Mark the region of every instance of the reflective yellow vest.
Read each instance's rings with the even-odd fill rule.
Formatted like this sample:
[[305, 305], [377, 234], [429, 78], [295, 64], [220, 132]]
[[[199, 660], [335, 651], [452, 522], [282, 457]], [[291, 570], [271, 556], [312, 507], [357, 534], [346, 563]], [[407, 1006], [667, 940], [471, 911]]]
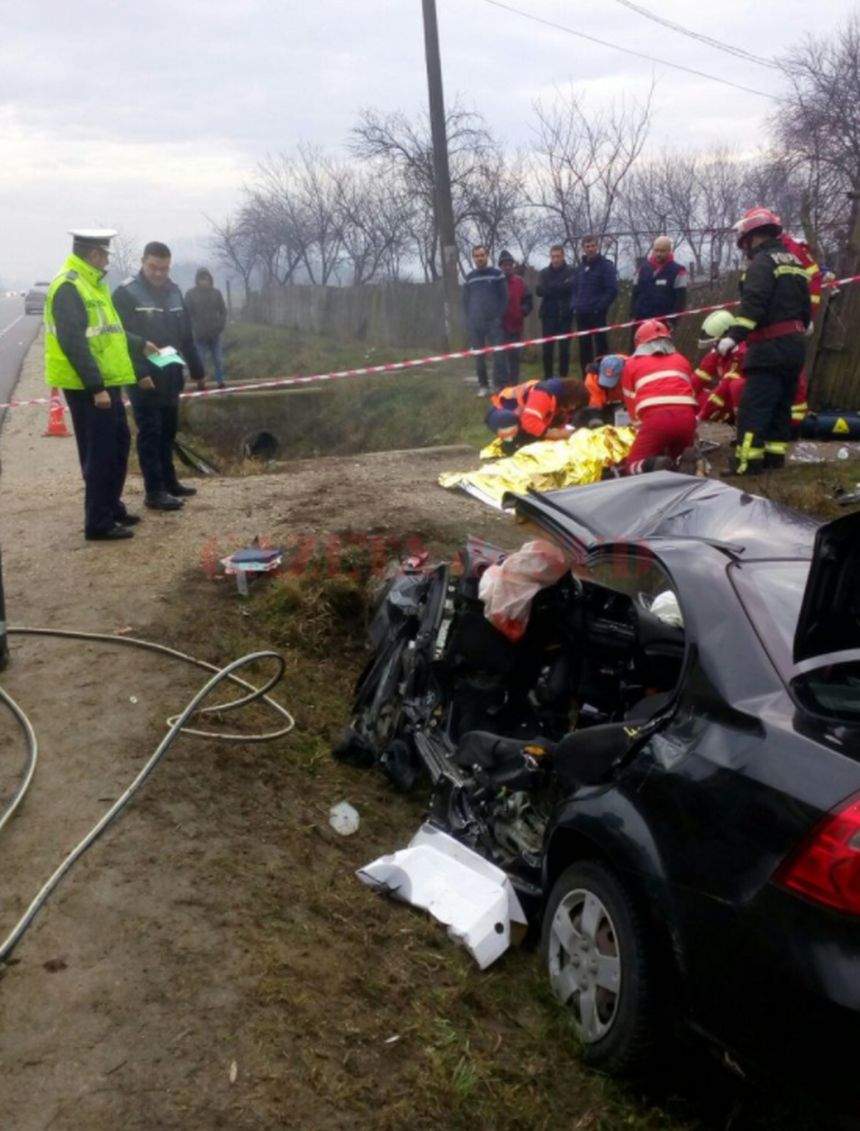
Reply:
[[86, 338], [105, 386], [118, 386], [136, 383], [136, 378], [129, 352], [125, 330], [114, 307], [109, 289], [100, 270], [74, 254], [69, 256], [48, 290], [44, 310], [45, 340], [45, 378], [47, 386], [83, 390], [84, 383], [60, 347], [54, 322], [53, 302], [57, 289], [66, 282], [72, 283], [83, 301], [87, 314]]

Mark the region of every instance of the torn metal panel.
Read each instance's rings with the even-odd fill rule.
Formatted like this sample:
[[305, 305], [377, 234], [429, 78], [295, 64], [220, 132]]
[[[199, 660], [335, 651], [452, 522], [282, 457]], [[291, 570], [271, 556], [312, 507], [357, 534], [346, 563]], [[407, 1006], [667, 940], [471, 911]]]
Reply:
[[500, 869], [435, 826], [424, 824], [406, 848], [382, 857], [356, 872], [363, 882], [396, 898], [427, 911], [448, 928], [449, 936], [468, 950], [481, 969], [485, 969], [500, 957], [511, 944], [512, 923], [525, 928], [527, 920], [508, 876]]

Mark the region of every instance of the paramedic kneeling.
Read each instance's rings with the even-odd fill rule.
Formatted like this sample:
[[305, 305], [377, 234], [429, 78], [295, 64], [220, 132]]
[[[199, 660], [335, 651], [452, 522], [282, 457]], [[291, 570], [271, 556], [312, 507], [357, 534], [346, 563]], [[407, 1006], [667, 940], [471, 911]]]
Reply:
[[515, 386], [508, 386], [493, 395], [491, 408], [486, 417], [487, 427], [505, 442], [527, 443], [539, 440], [557, 440], [567, 438], [573, 430], [570, 420], [571, 415], [588, 403], [588, 392], [579, 380], [568, 378], [551, 378], [541, 381], [531, 381]]
[[687, 359], [675, 349], [667, 324], [650, 318], [636, 330], [634, 354], [625, 362], [622, 379], [622, 386], [631, 419], [640, 423], [636, 438], [623, 467], [628, 475], [658, 470], [673, 470], [683, 452], [695, 442], [697, 403], [692, 384], [693, 371]]

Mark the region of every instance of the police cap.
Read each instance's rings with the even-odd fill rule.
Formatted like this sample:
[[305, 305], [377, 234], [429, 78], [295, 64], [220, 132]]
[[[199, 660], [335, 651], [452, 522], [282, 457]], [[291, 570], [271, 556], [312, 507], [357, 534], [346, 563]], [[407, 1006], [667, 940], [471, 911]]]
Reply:
[[117, 235], [117, 231], [109, 229], [71, 229], [69, 233], [73, 236], [75, 243], [86, 244], [86, 245], [108, 247], [112, 238]]

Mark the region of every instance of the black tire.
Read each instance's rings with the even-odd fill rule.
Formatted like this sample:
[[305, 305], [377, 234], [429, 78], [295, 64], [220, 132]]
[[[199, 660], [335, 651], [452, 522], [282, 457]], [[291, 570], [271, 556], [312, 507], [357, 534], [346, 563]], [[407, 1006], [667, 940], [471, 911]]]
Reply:
[[[552, 986], [554, 976], [559, 982], [558, 962], [563, 970], [568, 967], [553, 923], [564, 900], [572, 903], [574, 910], [582, 892], [595, 896], [609, 916], [603, 920], [605, 936], [613, 941], [606, 948], [617, 953], [620, 985], [617, 995], [604, 990], [604, 1019], [597, 1010], [598, 1025], [609, 1025], [600, 1035], [584, 1036], [580, 1026], [581, 995], [573, 994], [565, 1008], [570, 1008], [582, 1047], [582, 1058], [587, 1064], [615, 1074], [636, 1075], [649, 1065], [664, 1027], [658, 1024], [658, 1006], [656, 998], [657, 970], [652, 932], [628, 892], [610, 868], [598, 861], [584, 860], [569, 867], [558, 879], [552, 891], [543, 919], [540, 953], [545, 970]], [[573, 978], [581, 978], [581, 972], [570, 965]], [[606, 1000], [615, 1003], [611, 1010]]]

